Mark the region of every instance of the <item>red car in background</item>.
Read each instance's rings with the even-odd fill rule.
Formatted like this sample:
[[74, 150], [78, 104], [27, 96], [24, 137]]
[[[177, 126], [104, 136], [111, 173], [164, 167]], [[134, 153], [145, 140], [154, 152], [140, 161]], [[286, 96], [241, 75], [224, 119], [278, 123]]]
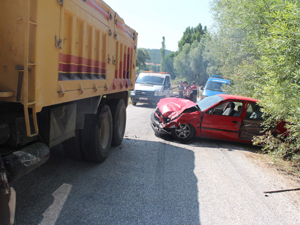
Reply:
[[[155, 111], [151, 116], [151, 125], [154, 131], [159, 134], [164, 133], [172, 134], [175, 139], [184, 142], [188, 141], [196, 136], [199, 137], [226, 140], [231, 141], [251, 143], [253, 136], [262, 135], [263, 127], [261, 127], [263, 120], [260, 106], [257, 104], [258, 100], [246, 97], [231, 95], [219, 94], [204, 99], [196, 103], [188, 100], [177, 98], [167, 98], [160, 100]], [[285, 132], [284, 122], [280, 122], [272, 131], [274, 133], [281, 133]]]

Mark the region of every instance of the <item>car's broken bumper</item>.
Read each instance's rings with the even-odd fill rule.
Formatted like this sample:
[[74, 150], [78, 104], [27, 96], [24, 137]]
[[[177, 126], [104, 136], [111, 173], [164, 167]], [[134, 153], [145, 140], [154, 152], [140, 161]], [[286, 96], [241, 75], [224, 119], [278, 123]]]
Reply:
[[154, 131], [155, 132], [159, 134], [170, 134], [170, 132], [164, 129], [160, 122], [155, 118], [155, 114], [154, 111], [151, 115], [151, 119], [150, 124], [152, 128]]

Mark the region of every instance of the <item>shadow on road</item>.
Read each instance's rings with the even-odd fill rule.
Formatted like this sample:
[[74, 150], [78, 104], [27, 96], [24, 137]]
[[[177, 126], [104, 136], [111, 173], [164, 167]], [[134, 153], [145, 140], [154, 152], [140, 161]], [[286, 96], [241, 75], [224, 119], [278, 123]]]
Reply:
[[197, 181], [194, 171], [195, 165], [195, 159], [194, 152], [164, 143], [125, 138], [121, 146], [113, 148], [111, 154], [105, 162], [100, 164], [67, 160], [61, 155], [52, 158], [43, 166], [25, 176], [13, 184], [17, 194], [16, 224], [200, 224]]
[[[229, 151], [239, 150], [242, 151], [247, 151], [261, 153], [261, 147], [257, 146], [253, 146], [252, 144], [235, 142], [222, 140], [208, 139], [196, 137], [191, 140], [187, 143], [185, 144], [190, 145], [196, 147], [203, 147], [214, 148], [218, 149], [221, 148], [225, 148]], [[159, 135], [155, 133], [155, 136], [160, 138], [166, 141], [176, 142], [171, 135], [167, 134], [165, 134]]]

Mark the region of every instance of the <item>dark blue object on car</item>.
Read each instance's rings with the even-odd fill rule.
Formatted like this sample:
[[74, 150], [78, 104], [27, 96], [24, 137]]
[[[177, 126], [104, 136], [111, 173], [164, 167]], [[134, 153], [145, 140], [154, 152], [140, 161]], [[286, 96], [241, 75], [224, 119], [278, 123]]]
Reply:
[[201, 99], [205, 99], [203, 98], [211, 96], [218, 94], [223, 94], [222, 87], [223, 85], [227, 85], [230, 84], [230, 80], [224, 79], [223, 77], [216, 75], [211, 75], [213, 76], [209, 78], [203, 90], [203, 92], [201, 98]]

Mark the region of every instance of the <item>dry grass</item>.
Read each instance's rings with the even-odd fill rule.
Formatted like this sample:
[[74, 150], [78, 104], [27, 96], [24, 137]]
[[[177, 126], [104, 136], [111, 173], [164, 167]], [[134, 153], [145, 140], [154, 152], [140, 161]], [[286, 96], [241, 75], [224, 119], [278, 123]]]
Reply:
[[273, 156], [268, 155], [272, 164], [274, 164], [277, 168], [277, 169], [286, 173], [297, 177], [300, 178], [300, 165], [296, 165], [292, 162], [290, 161], [286, 161], [282, 159], [273, 157]]
[[254, 162], [261, 165], [264, 164], [269, 167], [277, 168], [276, 169], [276, 170], [281, 172], [292, 177], [294, 180], [298, 180], [299, 182], [300, 174], [300, 165], [296, 165], [292, 162], [290, 161], [286, 161], [282, 159], [266, 153], [263, 153], [259, 147], [255, 146], [250, 146], [247, 148], [245, 148], [249, 151], [245, 154], [248, 158], [252, 158]]

